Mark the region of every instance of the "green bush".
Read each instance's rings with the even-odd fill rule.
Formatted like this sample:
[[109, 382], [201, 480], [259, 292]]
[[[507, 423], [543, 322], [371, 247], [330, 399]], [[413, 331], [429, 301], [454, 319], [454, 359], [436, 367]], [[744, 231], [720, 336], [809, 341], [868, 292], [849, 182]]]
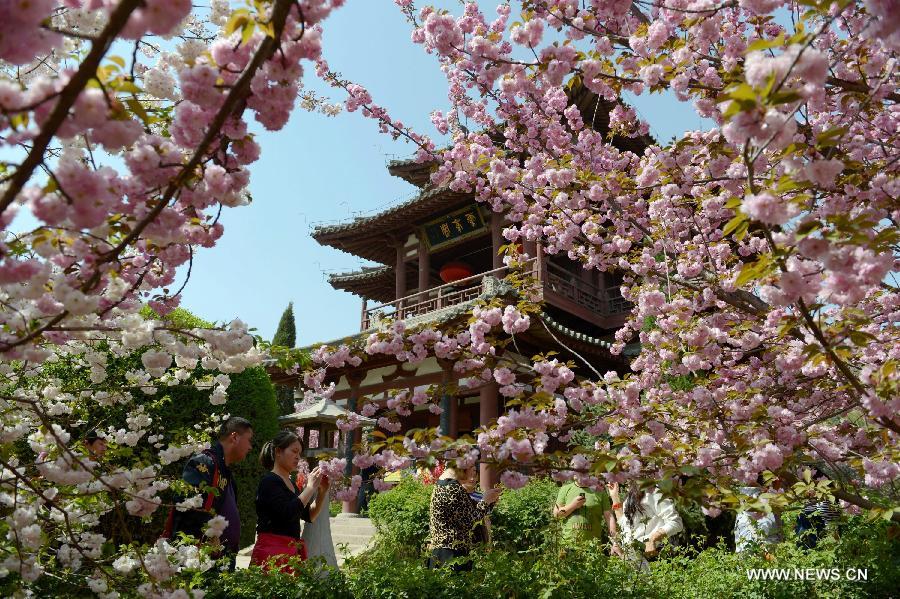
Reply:
[[[501, 544], [518, 551], [532, 549], [542, 544], [547, 533], [553, 530], [552, 506], [557, 492], [557, 485], [548, 479], [536, 479], [521, 489], [503, 492], [491, 516], [492, 541], [496, 544]], [[432, 486], [423, 484], [412, 477], [405, 477], [394, 489], [374, 495], [369, 504], [369, 515], [378, 532], [379, 541], [408, 548], [410, 555], [419, 555], [426, 543], [429, 530], [429, 511]]]
[[[398, 597], [464, 599], [476, 597], [549, 598], [637, 597], [686, 599], [755, 598], [818, 598], [827, 599], [895, 596], [900, 584], [900, 539], [890, 538], [888, 522], [868, 523], [857, 517], [849, 522], [840, 541], [828, 540], [816, 551], [801, 551], [790, 541], [774, 547], [774, 561], [768, 561], [760, 554], [736, 554], [721, 547], [697, 551], [687, 548], [672, 549], [667, 556], [651, 563], [645, 572], [609, 555], [595, 542], [563, 547], [550, 537], [539, 551], [523, 553], [500, 549], [476, 553], [473, 572], [455, 574], [427, 568], [423, 559], [409, 556], [400, 546], [381, 542], [371, 550], [344, 563], [343, 578], [324, 576], [320, 587], [302, 571], [298, 580], [288, 575], [271, 575], [264, 581], [258, 571], [240, 571], [222, 576], [209, 597], [300, 597], [291, 585], [297, 585], [308, 596], [352, 597], [374, 599]], [[751, 580], [747, 573], [750, 568], [817, 569], [838, 570], [840, 578], [813, 580]], [[850, 568], [866, 568], [869, 580], [862, 582], [848, 579], [843, 574]]]
[[348, 599], [353, 597], [348, 588], [344, 576], [338, 570], [324, 566], [320, 560], [311, 560], [306, 562], [293, 561], [289, 565], [294, 569], [292, 574], [266, 572], [256, 566], [214, 577], [205, 597], [209, 599]]
[[378, 541], [401, 548], [405, 552], [414, 556], [418, 555], [426, 543], [429, 530], [429, 513], [432, 485], [424, 485], [411, 476], [404, 476], [400, 482], [391, 490], [374, 495], [369, 502], [368, 513], [378, 533]]
[[535, 479], [521, 489], [504, 491], [492, 513], [491, 518], [492, 541], [496, 544], [506, 545], [519, 550], [532, 549], [542, 544], [547, 533], [556, 529], [549, 526], [554, 523], [552, 510], [559, 488], [551, 479]]

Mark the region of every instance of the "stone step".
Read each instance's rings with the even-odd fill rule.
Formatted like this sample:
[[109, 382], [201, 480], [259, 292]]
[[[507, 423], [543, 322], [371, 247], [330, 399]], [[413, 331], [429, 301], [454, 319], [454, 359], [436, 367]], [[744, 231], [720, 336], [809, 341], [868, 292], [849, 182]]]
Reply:
[[376, 531], [372, 529], [358, 528], [332, 528], [330, 533], [334, 536], [335, 535], [343, 534], [372, 536], [376, 535]]
[[351, 531], [358, 532], [362, 534], [374, 534], [376, 531], [374, 524], [368, 518], [331, 518], [330, 523], [330, 527], [332, 531]]
[[330, 522], [332, 527], [343, 528], [357, 528], [372, 529], [374, 530], [375, 526], [369, 519], [331, 519]]
[[372, 537], [365, 535], [335, 535], [331, 535], [331, 539], [336, 547], [342, 543], [345, 543], [349, 545], [360, 545], [364, 547], [372, 540]]
[[[339, 566], [347, 556], [357, 555], [363, 552], [371, 545], [376, 529], [369, 518], [355, 517], [331, 517], [330, 524], [333, 543]], [[237, 568], [245, 568], [249, 565], [250, 555], [253, 546], [241, 550], [237, 559]]]

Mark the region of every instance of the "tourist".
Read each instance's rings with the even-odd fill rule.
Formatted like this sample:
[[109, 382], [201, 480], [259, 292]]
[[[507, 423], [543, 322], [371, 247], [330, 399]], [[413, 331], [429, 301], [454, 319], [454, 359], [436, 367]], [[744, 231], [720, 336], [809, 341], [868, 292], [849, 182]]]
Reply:
[[375, 493], [374, 482], [373, 478], [378, 468], [374, 464], [361, 471], [362, 484], [361, 484], [357, 494], [357, 513], [363, 514], [367, 512], [369, 500]]
[[96, 430], [93, 429], [87, 433], [83, 442], [86, 449], [91, 460], [98, 462], [104, 457], [108, 449], [108, 444], [105, 438], [99, 436]]
[[[798, 547], [809, 549], [814, 549], [829, 530], [830, 525], [838, 521], [841, 516], [840, 508], [835, 502], [825, 499], [808, 501], [798, 514], [795, 526], [796, 542]], [[831, 527], [832, 534], [837, 538], [839, 533], [835, 527]]]
[[[734, 529], [735, 551], [739, 553], [757, 548], [761, 548], [765, 551], [769, 546], [777, 544], [783, 540], [783, 529], [780, 515], [770, 509], [765, 511], [739, 510], [735, 522]], [[738, 490], [745, 495], [754, 498], [759, 497], [762, 492], [761, 486], [763, 482], [760, 477], [759, 486], [753, 487], [742, 487]], [[768, 560], [770, 555], [766, 550], [765, 554]]]
[[610, 497], [606, 490], [595, 491], [580, 486], [575, 482], [569, 482], [559, 489], [553, 511], [553, 517], [563, 519], [563, 537], [566, 541], [575, 543], [591, 539], [597, 539], [604, 543], [616, 533], [615, 515], [612, 510]]
[[[302, 447], [299, 437], [291, 431], [283, 430], [265, 444], [260, 454], [260, 464], [269, 471], [261, 477], [256, 496], [257, 528], [257, 539], [251, 557], [251, 564], [268, 567], [271, 559], [279, 566], [284, 566], [289, 558], [296, 557], [304, 561], [307, 557], [306, 548], [301, 536], [301, 520], [308, 522], [314, 521], [327, 502], [328, 479], [322, 477], [318, 467], [314, 468], [306, 478], [305, 483], [302, 479], [295, 481], [291, 475], [299, 469]], [[291, 573], [291, 568], [282, 568]]]
[[[491, 539], [491, 528], [490, 515], [488, 512], [482, 520], [477, 523], [473, 532], [473, 544], [489, 544]], [[460, 483], [475, 503], [482, 502], [484, 498], [484, 494], [477, 489], [477, 472], [475, 469], [467, 470], [467, 479], [459, 481]], [[469, 472], [472, 476], [468, 476]]]
[[228, 522], [221, 534], [220, 540], [225, 554], [229, 556], [232, 570], [239, 546], [240, 534], [240, 520], [237, 502], [237, 491], [230, 467], [244, 459], [251, 448], [253, 432], [251, 423], [242, 417], [230, 417], [221, 425], [217, 441], [208, 449], [190, 458], [184, 468], [182, 479], [199, 490], [209, 486], [218, 489], [218, 493], [210, 492], [204, 493], [202, 508], [184, 511], [172, 510], [166, 534], [171, 539], [181, 531], [201, 540], [204, 536], [205, 527], [213, 512]]
[[481, 522], [499, 498], [500, 490], [496, 488], [486, 490], [481, 502], [474, 502], [460, 482], [475, 478], [474, 467], [464, 470], [447, 467], [436, 482], [431, 498], [429, 523], [431, 555], [429, 567], [434, 568], [439, 567], [446, 562], [453, 560], [451, 567], [453, 571], [466, 571], [472, 569], [472, 562], [465, 559], [469, 556], [475, 542], [474, 531], [477, 523]]
[[[814, 549], [830, 529], [834, 536], [838, 537], [837, 528], [830, 525], [840, 520], [841, 510], [835, 501], [824, 498], [813, 498], [806, 503], [798, 514], [795, 525], [796, 543], [799, 548]], [[822, 469], [813, 466], [808, 480], [815, 482], [831, 479]]]
[[658, 555], [661, 543], [667, 540], [671, 542], [674, 536], [683, 531], [683, 524], [672, 499], [663, 497], [660, 491], [655, 487], [646, 490], [641, 488], [637, 482], [631, 481], [628, 492], [624, 502], [620, 496], [618, 482], [608, 485], [609, 492], [619, 528], [621, 542], [613, 545], [613, 553], [632, 561], [638, 562], [645, 567], [647, 559], [655, 559]]

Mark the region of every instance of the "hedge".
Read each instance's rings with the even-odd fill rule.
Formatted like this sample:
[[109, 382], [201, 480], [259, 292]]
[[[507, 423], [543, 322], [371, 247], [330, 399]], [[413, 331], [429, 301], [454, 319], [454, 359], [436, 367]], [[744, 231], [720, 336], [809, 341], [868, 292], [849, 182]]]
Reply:
[[401, 552], [411, 556], [417, 556], [422, 552], [427, 541], [429, 522], [429, 512], [432, 486], [423, 484], [411, 476], [404, 476], [396, 486], [388, 491], [376, 494], [369, 500], [368, 509], [369, 516], [378, 534], [378, 541], [398, 547]]
[[[538, 550], [524, 553], [502, 549], [476, 552], [474, 570], [469, 573], [450, 574], [445, 570], [428, 570], [424, 559], [408, 557], [401, 547], [385, 543], [345, 563], [341, 573], [329, 569], [320, 586], [314, 584], [315, 576], [324, 576], [311, 564], [300, 565], [298, 578], [277, 574], [264, 575], [256, 568], [218, 576], [206, 597], [210, 599], [239, 598], [355, 597], [369, 599], [404, 597], [467, 599], [474, 597], [544, 598], [635, 597], [686, 599], [754, 598], [839, 598], [892, 597], [900, 586], [900, 541], [887, 521], [867, 522], [856, 516], [847, 524], [839, 542], [829, 538], [815, 551], [800, 550], [790, 540], [773, 548], [773, 562], [753, 553], [736, 554], [722, 546], [698, 551], [689, 548], [671, 549], [668, 556], [650, 564], [644, 572], [617, 558], [612, 558], [594, 541], [575, 547], [563, 546], [550, 537]], [[747, 573], [751, 568], [838, 571], [840, 575], [826, 580], [752, 580]], [[868, 581], [862, 582], [846, 578], [845, 571], [858, 568], [867, 570]], [[296, 579], [299, 590], [291, 586]]]

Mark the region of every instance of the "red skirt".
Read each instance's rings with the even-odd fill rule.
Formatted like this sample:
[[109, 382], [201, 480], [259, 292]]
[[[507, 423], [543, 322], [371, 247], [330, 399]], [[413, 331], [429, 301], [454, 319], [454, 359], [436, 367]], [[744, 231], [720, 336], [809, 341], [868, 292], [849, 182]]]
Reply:
[[268, 570], [270, 563], [270, 559], [274, 558], [274, 562], [278, 569], [293, 574], [293, 569], [285, 566], [289, 558], [298, 556], [302, 560], [307, 560], [307, 552], [304, 540], [270, 533], [259, 533], [251, 557], [251, 564], [261, 566]]

